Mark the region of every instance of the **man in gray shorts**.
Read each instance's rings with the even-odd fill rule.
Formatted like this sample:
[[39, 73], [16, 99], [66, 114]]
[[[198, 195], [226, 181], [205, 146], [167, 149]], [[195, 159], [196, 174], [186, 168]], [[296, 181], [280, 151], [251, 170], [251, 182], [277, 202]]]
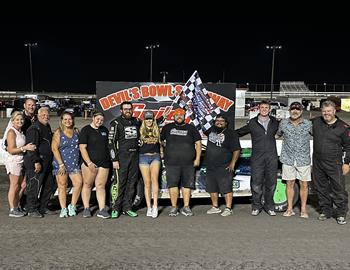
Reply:
[[177, 108], [174, 112], [174, 122], [164, 126], [161, 132], [161, 141], [165, 142], [165, 154], [164, 158], [165, 164], [167, 181], [172, 207], [168, 215], [174, 217], [178, 215], [177, 201], [179, 194], [179, 187], [181, 187], [182, 191], [184, 206], [181, 210], [181, 214], [188, 216], [192, 216], [193, 214], [189, 206], [191, 194], [191, 189], [195, 189], [195, 167], [198, 167], [200, 163], [201, 149], [201, 136], [197, 129], [192, 125], [185, 122], [185, 117], [186, 113], [182, 108]]
[[287, 181], [287, 195], [288, 207], [283, 216], [288, 217], [295, 215], [293, 208], [294, 186], [296, 179], [300, 180], [300, 190], [301, 206], [300, 217], [305, 218], [309, 218], [306, 209], [306, 205], [308, 194], [308, 182], [311, 181], [311, 169], [310, 146], [310, 141], [312, 130], [312, 125], [311, 121], [302, 118], [303, 107], [300, 102], [292, 102], [289, 109], [290, 115], [289, 119], [283, 119], [279, 125], [279, 129], [276, 136], [283, 138], [282, 149], [280, 159], [282, 166], [282, 179]]

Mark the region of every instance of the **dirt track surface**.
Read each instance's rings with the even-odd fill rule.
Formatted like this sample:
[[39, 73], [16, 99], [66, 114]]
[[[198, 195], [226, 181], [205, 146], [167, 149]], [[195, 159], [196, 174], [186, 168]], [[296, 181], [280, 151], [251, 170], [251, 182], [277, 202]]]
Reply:
[[145, 216], [145, 207], [138, 211], [140, 217], [132, 218], [124, 216], [111, 220], [102, 220], [95, 216], [89, 219], [84, 219], [81, 214], [74, 218], [61, 219], [57, 216], [46, 216], [42, 219], [35, 219], [27, 217], [17, 219], [8, 217], [6, 195], [8, 183], [2, 166], [1, 170], [0, 193], [1, 202], [0, 213], [0, 248], [1, 252], [0, 269], [302, 269], [350, 269], [350, 259], [348, 254], [350, 249], [350, 224], [339, 226], [333, 218], [322, 222], [316, 219], [318, 215], [310, 204], [310, 220], [301, 219], [297, 216], [289, 218], [282, 217], [280, 213], [275, 218], [262, 213], [257, 217], [250, 216], [250, 206], [247, 200], [239, 199], [235, 206], [233, 215], [225, 218], [218, 215], [209, 215], [205, 213], [209, 206], [206, 200], [192, 201], [196, 204], [193, 209], [195, 216], [191, 217], [179, 216], [174, 218], [168, 216], [168, 202], [162, 202], [162, 211], [156, 220]]

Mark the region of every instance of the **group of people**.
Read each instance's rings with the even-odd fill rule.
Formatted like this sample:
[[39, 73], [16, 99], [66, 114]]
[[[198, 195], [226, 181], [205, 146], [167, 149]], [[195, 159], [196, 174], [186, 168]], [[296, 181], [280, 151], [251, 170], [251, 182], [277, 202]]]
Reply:
[[[163, 158], [171, 203], [170, 216], [176, 216], [180, 213], [186, 216], [194, 215], [190, 207], [191, 189], [195, 189], [195, 168], [201, 165], [202, 142], [200, 133], [194, 126], [185, 122], [186, 112], [180, 108], [174, 110], [173, 114], [174, 122], [167, 124], [160, 130], [159, 126], [167, 115], [156, 120], [152, 111], [145, 111], [143, 121], [134, 117], [132, 103], [126, 101], [120, 105], [120, 116], [111, 121], [109, 130], [104, 125], [104, 115], [100, 112], [94, 112], [91, 123], [80, 130], [75, 127], [73, 115], [65, 111], [61, 116], [59, 128], [53, 133], [49, 124], [49, 109], [40, 108], [35, 116], [35, 99], [26, 99], [23, 112], [17, 111], [13, 113], [4, 137], [4, 146], [8, 154], [5, 164], [10, 181], [8, 197], [11, 217], [23, 217], [26, 213], [31, 217], [42, 217], [50, 212], [47, 206], [50, 197], [55, 189], [54, 177], [57, 183], [59, 200], [61, 208], [60, 217], [77, 216], [77, 202], [81, 194], [84, 207], [83, 218], [91, 217], [90, 200], [92, 188], [95, 184], [98, 205], [97, 218], [116, 218], [123, 214], [133, 217], [138, 215], [132, 207], [136, 184], [140, 177], [139, 172], [143, 178], [148, 217], [156, 218], [158, 213], [159, 172]], [[349, 172], [350, 154], [350, 129], [342, 120], [337, 118], [335, 104], [331, 101], [325, 101], [322, 105], [322, 116], [311, 120], [302, 118], [303, 106], [298, 102], [294, 102], [289, 106], [290, 117], [279, 122], [270, 115], [270, 106], [268, 102], [261, 102], [258, 115], [241, 128], [233, 131], [228, 125], [228, 120], [225, 115], [218, 115], [214, 121], [213, 126], [204, 133], [208, 137], [204, 163], [207, 169], [206, 182], [206, 190], [210, 194], [212, 205], [206, 214], [219, 214], [226, 216], [232, 215], [232, 181], [236, 164], [241, 150], [239, 137], [250, 133], [252, 142], [251, 173], [252, 215], [257, 217], [263, 209], [270, 216], [276, 216], [273, 198], [277, 181], [278, 161], [276, 138], [283, 138], [280, 160], [282, 164], [282, 178], [287, 181], [287, 191], [288, 207], [283, 216], [287, 217], [294, 216], [293, 202], [295, 181], [300, 179], [301, 218], [308, 218], [306, 206], [308, 194], [308, 183], [311, 179], [311, 171], [318, 196], [321, 213], [318, 219], [323, 220], [335, 216], [338, 224], [345, 224], [348, 207], [348, 195], [345, 189], [344, 175]], [[111, 173], [115, 182], [116, 199], [111, 206], [111, 212], [106, 205], [106, 185]], [[70, 203], [67, 207], [66, 191], [68, 183], [68, 175], [72, 182], [73, 192]], [[219, 193], [224, 196], [226, 206], [223, 210], [219, 207]], [[310, 144], [312, 135], [314, 148], [311, 167]], [[178, 209], [178, 199], [181, 188], [183, 207]], [[25, 206], [25, 212], [20, 206]]]
[[[250, 120], [247, 125], [237, 130], [240, 136], [250, 133], [252, 138], [251, 179], [252, 203], [252, 215], [257, 216], [263, 209], [271, 216], [275, 216], [273, 197], [276, 185], [278, 162], [278, 158], [275, 139], [280, 137], [283, 139], [280, 160], [282, 164], [282, 179], [287, 181], [286, 191], [288, 207], [282, 216], [289, 217], [296, 215], [293, 209], [294, 186], [297, 179], [300, 183], [300, 197], [301, 201], [300, 218], [309, 218], [306, 207], [309, 187], [308, 182], [313, 181], [315, 190], [317, 194], [320, 211], [318, 219], [322, 221], [334, 217], [339, 225], [346, 224], [346, 216], [348, 209], [348, 194], [345, 188], [345, 175], [349, 172], [350, 154], [350, 130], [348, 125], [336, 116], [336, 107], [333, 101], [327, 100], [322, 103], [321, 108], [322, 116], [309, 120], [302, 118], [303, 108], [301, 102], [292, 102], [289, 108], [290, 117], [279, 122], [273, 117], [269, 115], [270, 107], [268, 102], [261, 102], [258, 116]], [[311, 167], [310, 144], [311, 136], [313, 140], [313, 154]]]

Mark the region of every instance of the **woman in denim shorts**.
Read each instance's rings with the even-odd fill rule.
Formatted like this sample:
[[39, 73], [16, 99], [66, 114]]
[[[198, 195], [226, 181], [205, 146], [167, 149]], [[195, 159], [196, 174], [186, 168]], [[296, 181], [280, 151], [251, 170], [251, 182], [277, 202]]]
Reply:
[[[140, 169], [144, 182], [145, 197], [147, 206], [147, 216], [154, 218], [158, 217], [158, 207], [157, 205], [159, 188], [159, 184], [158, 180], [161, 163], [161, 159], [160, 154], [163, 150], [160, 144], [160, 135], [159, 128], [155, 119], [152, 111], [146, 111], [144, 114], [144, 120], [140, 128], [140, 139], [141, 143], [139, 161], [139, 165]], [[151, 202], [152, 194], [153, 192], [153, 208]]]

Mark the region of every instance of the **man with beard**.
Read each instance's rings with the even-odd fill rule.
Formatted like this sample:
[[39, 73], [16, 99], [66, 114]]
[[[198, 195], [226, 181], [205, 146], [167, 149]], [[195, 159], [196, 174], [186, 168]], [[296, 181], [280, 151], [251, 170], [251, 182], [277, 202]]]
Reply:
[[[212, 203], [212, 207], [207, 212], [207, 214], [212, 214], [221, 213], [221, 216], [228, 216], [232, 214], [232, 201], [233, 197], [232, 186], [233, 174], [236, 162], [240, 153], [240, 143], [236, 131], [228, 128], [228, 122], [225, 116], [221, 115], [217, 115], [213, 127], [204, 133], [208, 136], [208, 139], [206, 153], [206, 191], [210, 193]], [[225, 196], [226, 207], [222, 214], [218, 204], [218, 194], [219, 192]]]
[[[43, 214], [52, 214], [53, 212], [48, 210], [47, 206], [51, 195], [55, 188], [55, 184], [53, 180], [52, 169], [52, 161], [53, 155], [51, 150], [52, 132], [49, 123], [49, 112], [48, 108], [44, 107], [39, 109], [38, 114], [38, 121], [36, 122], [28, 128], [26, 138], [26, 143], [33, 143], [37, 148], [33, 151], [28, 151], [24, 156], [24, 162], [26, 173], [27, 185], [26, 189], [27, 195], [27, 204], [28, 216], [39, 218], [43, 217]], [[38, 197], [40, 198], [38, 203]]]
[[[262, 101], [259, 106], [259, 114], [250, 120], [248, 124], [237, 130], [238, 136], [243, 136], [249, 133], [251, 134], [252, 144], [251, 171], [252, 210], [251, 215], [256, 216], [264, 209], [269, 216], [276, 216], [274, 209], [274, 204], [273, 197], [277, 181], [278, 160], [275, 136], [276, 132], [277, 132], [279, 123], [274, 117], [269, 116], [270, 110], [270, 104], [266, 101]], [[264, 194], [264, 205], [262, 205], [262, 197]]]
[[299, 102], [292, 102], [289, 109], [290, 115], [289, 119], [283, 119], [280, 124], [277, 136], [283, 138], [280, 160], [282, 164], [282, 179], [287, 181], [287, 190], [286, 190], [288, 206], [286, 211], [282, 216], [289, 217], [295, 215], [293, 208], [294, 188], [295, 180], [298, 179], [300, 184], [300, 192], [301, 206], [300, 217], [305, 218], [309, 218], [306, 209], [306, 204], [308, 196], [308, 182], [311, 181], [311, 169], [310, 146], [310, 141], [312, 129], [312, 125], [311, 121], [302, 118], [303, 108], [302, 104]]
[[318, 219], [322, 221], [327, 219], [334, 215], [339, 225], [346, 225], [346, 214], [348, 210], [348, 194], [345, 188], [345, 175], [349, 172], [350, 154], [350, 130], [348, 125], [336, 116], [336, 107], [333, 101], [327, 100], [321, 106], [322, 116], [313, 120], [313, 135], [314, 139], [313, 148], [313, 178], [316, 190], [318, 194], [318, 199], [321, 213]]
[[117, 198], [112, 210], [112, 218], [117, 218], [122, 213], [123, 213], [131, 217], [137, 217], [137, 213], [132, 210], [132, 201], [135, 191], [135, 186], [138, 180], [139, 162], [139, 157], [138, 148], [140, 121], [133, 116], [132, 102], [123, 102], [120, 106], [121, 115], [112, 121], [111, 124], [109, 134], [109, 144], [110, 154], [113, 164], [113, 174], [117, 173], [116, 177], [119, 179], [118, 186], [118, 193]]
[[181, 210], [181, 214], [188, 216], [192, 216], [193, 214], [189, 206], [191, 190], [195, 188], [195, 183], [194, 179], [195, 175], [195, 167], [198, 167], [200, 163], [201, 147], [201, 137], [197, 129], [192, 125], [185, 123], [185, 116], [186, 112], [183, 109], [179, 108], [174, 111], [174, 123], [171, 123], [164, 126], [161, 132], [161, 139], [165, 144], [165, 159], [166, 175], [172, 207], [169, 213], [169, 216], [176, 216], [179, 214], [177, 206], [177, 202], [179, 193], [179, 186], [181, 186], [184, 206]]
[[35, 100], [31, 98], [27, 98], [25, 101], [23, 106], [24, 106], [23, 114], [24, 118], [24, 124], [22, 128], [24, 135], [26, 135], [26, 132], [29, 127], [37, 120], [37, 118], [35, 114], [36, 106], [36, 102]]

